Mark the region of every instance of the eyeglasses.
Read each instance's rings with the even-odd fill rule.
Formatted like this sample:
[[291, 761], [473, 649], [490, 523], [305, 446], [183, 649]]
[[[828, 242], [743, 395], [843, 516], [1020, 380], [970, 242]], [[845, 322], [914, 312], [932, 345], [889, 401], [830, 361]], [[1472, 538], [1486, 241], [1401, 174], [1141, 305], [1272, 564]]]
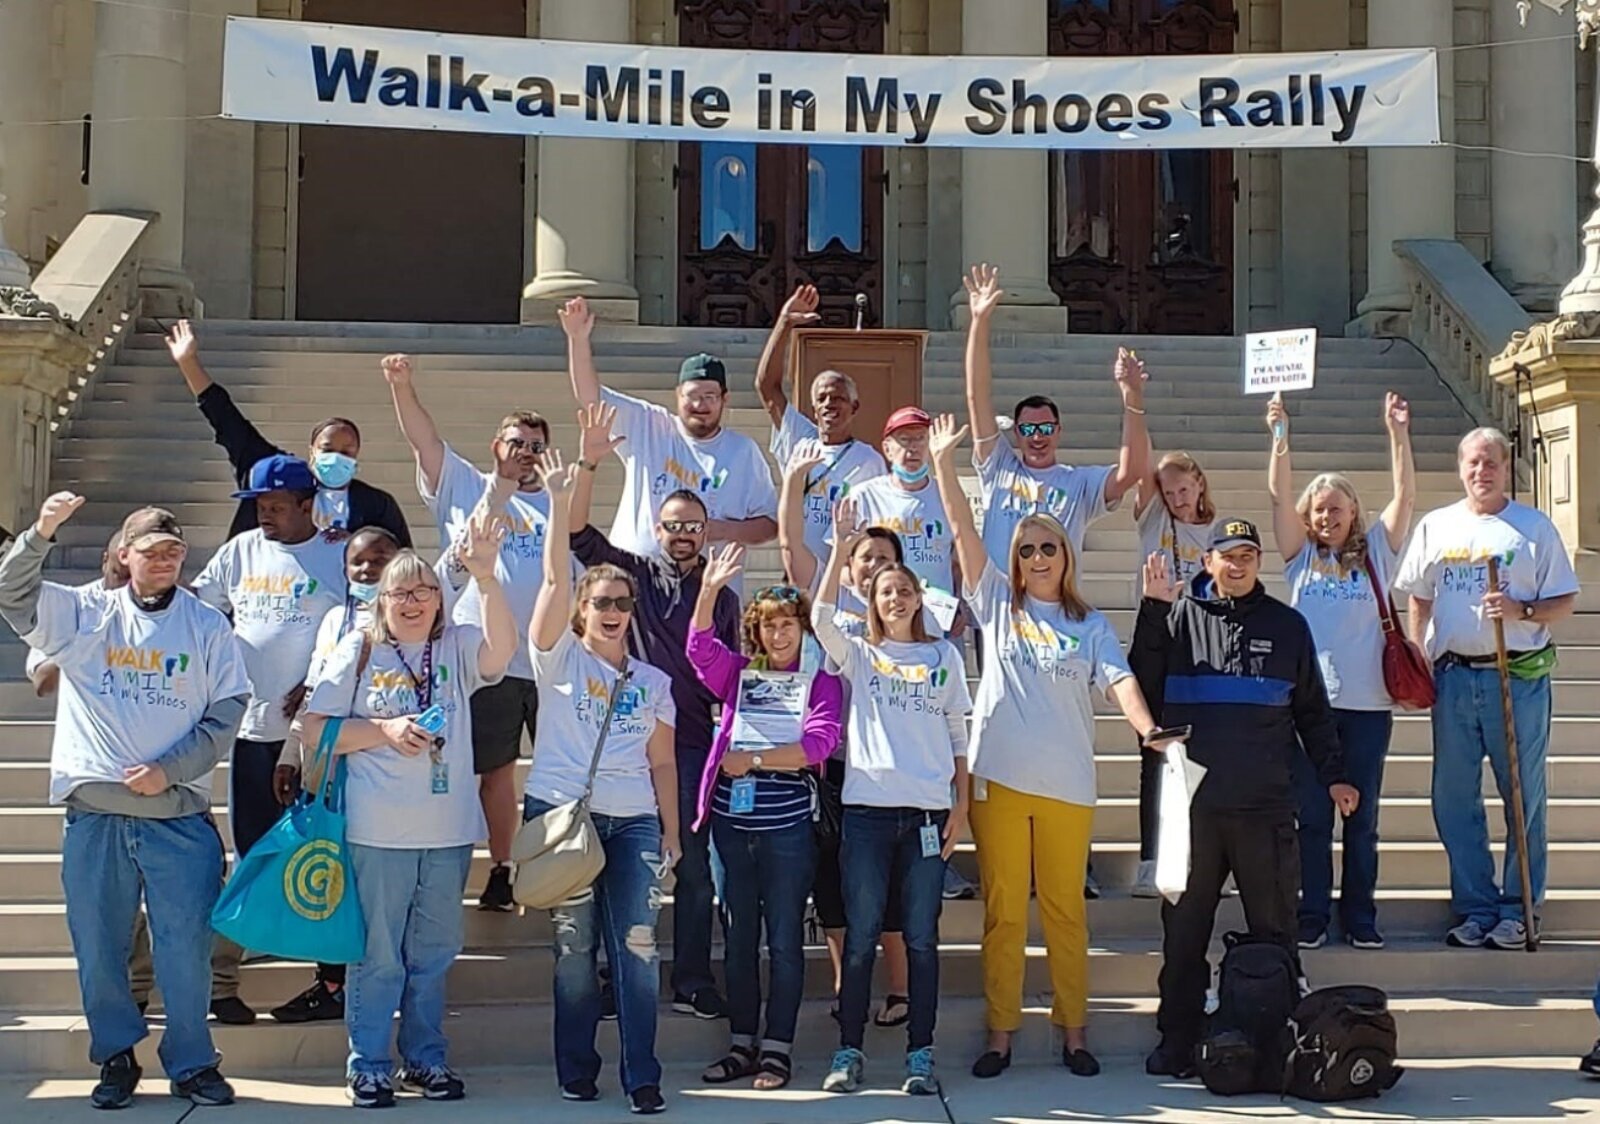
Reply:
[[409, 590], [392, 590], [384, 591], [383, 596], [392, 603], [399, 604], [425, 604], [431, 602], [439, 593], [438, 589], [428, 586], [420, 586]]
[[778, 586], [768, 586], [757, 591], [754, 596], [754, 600], [774, 600], [789, 603], [798, 603], [801, 599], [801, 591], [793, 586], [780, 585]]
[[1036, 436], [1050, 436], [1055, 434], [1059, 427], [1057, 422], [1030, 422], [1018, 424], [1016, 428], [1019, 434], [1025, 438]]
[[1019, 558], [1023, 560], [1031, 559], [1037, 551], [1047, 558], [1053, 558], [1057, 556], [1060, 548], [1055, 542], [1048, 542], [1040, 545], [1030, 544], [1021, 545], [1018, 549]]
[[604, 596], [589, 598], [589, 604], [599, 611], [605, 612], [613, 609], [625, 613], [632, 613], [636, 604], [636, 598], [630, 595], [624, 595], [615, 597]]
[[699, 534], [704, 532], [706, 528], [706, 522], [702, 520], [662, 520], [660, 524], [661, 528], [670, 534], [684, 533], [689, 534]]
[[514, 453], [519, 453], [526, 451], [536, 455], [546, 451], [547, 445], [545, 441], [539, 440], [526, 440], [519, 437], [505, 437], [500, 440]]

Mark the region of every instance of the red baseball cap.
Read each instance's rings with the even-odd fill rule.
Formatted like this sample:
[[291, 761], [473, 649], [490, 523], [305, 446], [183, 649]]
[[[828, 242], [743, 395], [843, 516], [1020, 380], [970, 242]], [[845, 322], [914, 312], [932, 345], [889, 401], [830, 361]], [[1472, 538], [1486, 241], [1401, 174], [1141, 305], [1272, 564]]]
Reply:
[[910, 427], [932, 427], [932, 417], [918, 406], [904, 406], [893, 412], [887, 420], [883, 432], [884, 438], [897, 430]]

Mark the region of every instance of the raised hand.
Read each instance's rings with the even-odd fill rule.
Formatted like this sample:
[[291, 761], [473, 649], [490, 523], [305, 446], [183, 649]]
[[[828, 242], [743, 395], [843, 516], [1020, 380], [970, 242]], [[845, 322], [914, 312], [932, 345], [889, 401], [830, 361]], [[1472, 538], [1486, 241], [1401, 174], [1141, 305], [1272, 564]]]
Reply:
[[409, 386], [412, 380], [412, 362], [409, 355], [398, 353], [385, 356], [381, 361], [381, 369], [386, 382], [390, 387]]
[[1133, 350], [1120, 346], [1113, 367], [1113, 377], [1123, 395], [1125, 401], [1137, 406], [1141, 403], [1145, 384], [1149, 377], [1144, 363]]
[[472, 513], [457, 550], [457, 557], [461, 564], [475, 580], [486, 581], [494, 578], [496, 560], [508, 530], [505, 519], [480, 509]]
[[1170, 603], [1176, 599], [1178, 592], [1178, 585], [1169, 567], [1166, 552], [1154, 552], [1149, 555], [1144, 565], [1143, 574], [1144, 596], [1159, 601]]
[[703, 585], [720, 590], [736, 579], [741, 572], [744, 555], [744, 546], [737, 544], [729, 544], [711, 551], [702, 579]]
[[998, 285], [998, 268], [984, 264], [972, 266], [968, 276], [963, 277], [963, 285], [968, 295], [970, 312], [974, 320], [987, 319], [1000, 302], [1005, 292]]
[[797, 287], [781, 308], [778, 318], [778, 325], [785, 328], [794, 328], [817, 322], [821, 318], [816, 311], [819, 305], [819, 295], [815, 285], [803, 284]]
[[198, 354], [198, 342], [189, 320], [183, 319], [178, 321], [165, 336], [165, 342], [174, 361], [180, 365], [194, 360]]
[[950, 456], [966, 437], [968, 433], [968, 427], [963, 425], [957, 428], [955, 416], [947, 413], [936, 417], [930, 430], [929, 445], [930, 455], [933, 460], [942, 460]]
[[554, 497], [565, 497], [572, 489], [579, 469], [578, 465], [565, 466], [559, 449], [552, 448], [541, 454], [536, 463], [536, 469], [546, 490]]
[[570, 299], [557, 309], [558, 317], [564, 331], [569, 338], [587, 340], [591, 336], [594, 326], [595, 318], [584, 297], [578, 296]]
[[61, 491], [48, 496], [41, 507], [35, 528], [40, 536], [47, 539], [53, 539], [59, 527], [69, 520], [83, 505], [86, 501], [84, 497], [69, 491]]
[[1266, 425], [1276, 440], [1281, 441], [1287, 440], [1289, 429], [1289, 421], [1287, 411], [1282, 399], [1281, 393], [1275, 393], [1269, 402], [1266, 414]]
[[1384, 421], [1387, 431], [1392, 435], [1397, 436], [1408, 433], [1411, 416], [1408, 401], [1393, 391], [1386, 393], [1384, 405]]
[[799, 442], [794, 446], [784, 470], [787, 476], [808, 476], [812, 469], [826, 462], [827, 458], [826, 450], [820, 439], [806, 439]]
[[615, 407], [604, 403], [592, 403], [580, 408], [577, 415], [580, 428], [580, 459], [597, 466], [627, 439], [622, 436], [611, 436], [617, 411]]
[[849, 497], [842, 497], [835, 502], [833, 511], [834, 531], [837, 542], [844, 546], [864, 532], [865, 526], [857, 501]]

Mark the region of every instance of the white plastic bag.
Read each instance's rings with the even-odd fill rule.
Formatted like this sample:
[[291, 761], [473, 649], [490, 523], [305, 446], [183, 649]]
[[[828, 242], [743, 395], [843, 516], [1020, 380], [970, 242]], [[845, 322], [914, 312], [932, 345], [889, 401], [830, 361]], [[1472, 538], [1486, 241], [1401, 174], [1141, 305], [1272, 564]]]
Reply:
[[1160, 790], [1159, 825], [1155, 881], [1157, 889], [1168, 902], [1176, 904], [1187, 887], [1190, 865], [1190, 806], [1193, 795], [1206, 774], [1206, 767], [1188, 759], [1185, 743], [1175, 742], [1165, 746]]

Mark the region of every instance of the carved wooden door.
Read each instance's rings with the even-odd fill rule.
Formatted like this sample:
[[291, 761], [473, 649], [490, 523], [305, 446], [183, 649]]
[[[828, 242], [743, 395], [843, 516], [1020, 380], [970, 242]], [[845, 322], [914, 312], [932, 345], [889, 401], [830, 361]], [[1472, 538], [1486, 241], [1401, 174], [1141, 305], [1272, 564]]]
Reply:
[[[749, 142], [680, 143], [677, 174], [679, 198], [679, 318], [687, 326], [768, 327], [792, 288], [807, 281], [820, 289], [822, 323], [833, 326], [854, 326], [858, 293], [867, 296], [865, 323], [880, 323], [882, 286], [883, 201], [886, 185], [882, 149], [839, 145], [772, 145]], [[710, 48], [881, 53], [889, 0], [682, 0], [679, 7], [681, 45]]]
[[[1231, 334], [1233, 323], [1232, 239], [1236, 192], [1231, 153], [1223, 150], [1170, 150], [1127, 152], [1057, 150], [1050, 154], [1050, 283], [1067, 308], [1072, 332]], [[1099, 56], [1226, 53], [1232, 52], [1238, 23], [1233, 0], [1051, 0], [1050, 54]]]

